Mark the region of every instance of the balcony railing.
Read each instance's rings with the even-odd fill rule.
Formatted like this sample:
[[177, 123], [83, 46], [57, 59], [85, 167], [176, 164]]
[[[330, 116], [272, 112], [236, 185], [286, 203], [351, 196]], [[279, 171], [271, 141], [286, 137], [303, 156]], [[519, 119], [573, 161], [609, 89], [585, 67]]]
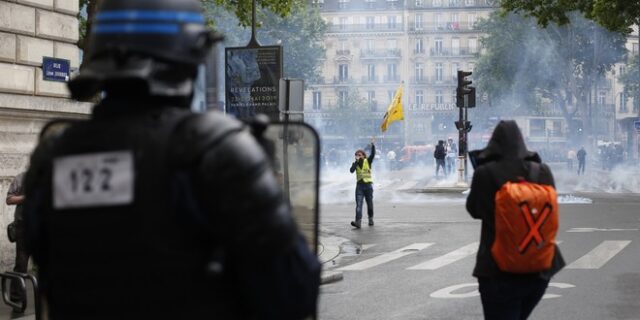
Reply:
[[336, 50], [336, 55], [341, 56], [345, 56], [350, 55], [350, 50], [348, 49], [338, 49], [340, 50]]
[[435, 76], [415, 76], [410, 79], [411, 84], [421, 84], [440, 85], [445, 86], [454, 85], [457, 83], [451, 77], [447, 77], [443, 76], [439, 78]]
[[377, 76], [363, 76], [361, 81], [362, 81], [363, 84], [379, 83], [379, 77]]
[[388, 75], [384, 76], [384, 82], [387, 83], [399, 82], [400, 80], [400, 76], [398, 75]]
[[427, 0], [419, 1], [411, 0], [407, 2], [409, 8], [449, 8], [472, 7], [494, 7], [494, 5], [487, 4], [491, 2], [484, 0], [439, 0]]
[[471, 31], [476, 30], [474, 26], [476, 24], [470, 24], [466, 22], [444, 22], [440, 23], [432, 22], [424, 22], [420, 24], [416, 25], [414, 21], [409, 21], [409, 31], [424, 32], [431, 32], [436, 31], [440, 32], [453, 31], [451, 32], [460, 31]]
[[377, 50], [365, 49], [361, 51], [361, 59], [381, 59], [388, 58], [397, 59], [401, 58], [401, 53], [400, 49], [381, 49]]
[[399, 22], [393, 24], [347, 24], [329, 25], [327, 32], [331, 33], [346, 32], [369, 32], [392, 31], [404, 31], [403, 23]]
[[351, 77], [334, 77], [333, 79], [333, 83], [336, 84], [348, 84], [355, 83], [355, 80]]
[[438, 57], [459, 56], [470, 56], [474, 55], [478, 53], [478, 48], [473, 49], [466, 47], [461, 47], [457, 48], [444, 48], [440, 49], [432, 48], [430, 50], [430, 57]]

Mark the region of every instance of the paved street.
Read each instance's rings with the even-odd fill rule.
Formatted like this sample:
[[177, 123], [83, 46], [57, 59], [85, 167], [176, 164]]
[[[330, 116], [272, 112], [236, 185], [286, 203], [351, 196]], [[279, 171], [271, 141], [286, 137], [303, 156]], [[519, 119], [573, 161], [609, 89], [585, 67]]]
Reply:
[[[349, 225], [354, 211], [352, 186], [334, 182], [331, 188], [323, 188], [323, 202], [327, 203], [322, 208], [322, 225], [324, 234], [343, 239], [340, 257], [326, 264], [327, 269], [342, 272], [345, 280], [323, 286], [320, 307], [320, 319], [482, 319], [482, 312], [475, 279], [471, 276], [481, 223], [470, 219], [464, 208], [465, 195], [460, 193], [444, 194], [414, 194], [394, 191], [383, 177], [375, 192], [376, 226], [353, 230]], [[637, 267], [640, 263], [640, 194], [576, 193], [560, 196], [560, 231], [557, 238], [568, 266], [554, 278], [545, 298], [534, 311], [531, 319], [640, 319], [640, 274]]]

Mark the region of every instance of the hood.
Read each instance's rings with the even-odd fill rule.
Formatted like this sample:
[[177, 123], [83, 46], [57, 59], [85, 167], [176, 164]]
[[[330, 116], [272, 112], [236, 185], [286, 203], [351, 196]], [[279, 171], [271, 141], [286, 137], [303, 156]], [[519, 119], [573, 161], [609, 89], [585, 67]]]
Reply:
[[530, 161], [541, 162], [539, 155], [536, 152], [528, 151], [525, 144], [520, 130], [514, 120], [500, 121], [496, 127], [488, 144], [484, 149], [471, 151], [469, 154], [473, 166], [475, 167], [491, 161], [497, 161], [501, 159], [517, 159]]

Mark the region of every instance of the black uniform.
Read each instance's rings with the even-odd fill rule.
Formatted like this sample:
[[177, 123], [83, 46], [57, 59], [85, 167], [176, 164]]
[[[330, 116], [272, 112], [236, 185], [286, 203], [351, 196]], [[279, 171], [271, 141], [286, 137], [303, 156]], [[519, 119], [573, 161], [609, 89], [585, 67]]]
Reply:
[[[98, 10], [84, 69], [69, 85], [74, 97], [92, 96], [103, 89], [107, 96], [96, 106], [89, 121], [78, 121], [66, 128], [45, 136], [33, 154], [25, 183], [27, 202], [24, 209], [28, 242], [38, 267], [42, 296], [47, 301], [50, 319], [301, 319], [315, 312], [319, 284], [320, 264], [299, 233], [264, 150], [243, 124], [220, 113], [194, 114], [188, 110], [198, 63], [202, 63], [212, 39], [198, 10], [200, 1], [146, 0], [105, 0]], [[149, 29], [150, 21], [165, 23], [163, 28]]]

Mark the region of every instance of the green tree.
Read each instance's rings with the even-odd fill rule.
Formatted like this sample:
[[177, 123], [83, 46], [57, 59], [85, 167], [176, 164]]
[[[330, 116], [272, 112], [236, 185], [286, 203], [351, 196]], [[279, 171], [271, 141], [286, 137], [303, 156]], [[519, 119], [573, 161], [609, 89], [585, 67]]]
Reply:
[[[261, 22], [257, 34], [257, 40], [263, 45], [282, 44], [284, 53], [284, 77], [305, 79], [306, 83], [317, 83], [321, 74], [319, 68], [322, 59], [325, 55], [323, 40], [328, 24], [322, 19], [318, 8], [300, 0], [296, 0], [288, 17], [284, 17], [269, 11], [260, 12], [256, 18]], [[241, 21], [236, 17], [231, 16], [221, 7], [208, 5], [206, 16], [212, 21], [215, 28], [225, 35], [225, 46], [229, 47], [244, 46], [248, 43], [251, 37], [251, 29], [244, 27]]]
[[624, 93], [625, 99], [633, 98], [633, 105], [634, 111], [640, 113], [640, 61], [639, 57], [632, 57], [627, 65], [626, 70], [620, 77], [620, 81], [625, 85]]
[[[252, 11], [252, 0], [201, 0], [205, 6], [209, 6], [214, 5], [223, 8], [228, 12], [232, 12], [242, 26], [247, 26], [251, 25]], [[79, 15], [80, 21], [80, 35], [79, 48], [84, 49], [86, 33], [90, 30], [92, 18], [98, 5], [101, 0], [80, 0], [79, 4], [81, 11]], [[295, 0], [256, 0], [257, 5], [262, 8], [274, 13], [282, 17], [286, 17], [291, 12]], [[86, 9], [86, 15], [81, 10]]]
[[609, 30], [626, 33], [630, 33], [632, 25], [640, 25], [640, 2], [627, 0], [501, 0], [500, 3], [504, 13], [511, 12], [520, 12], [535, 17], [539, 23], [545, 26], [551, 22], [555, 22], [561, 25], [571, 22], [570, 16], [572, 11], [580, 11], [588, 18], [597, 22]]
[[474, 72], [480, 93], [488, 96], [491, 105], [506, 108], [539, 108], [546, 101], [561, 111], [570, 127], [577, 112], [581, 113], [584, 119], [588, 120], [592, 89], [613, 64], [622, 60], [625, 52], [624, 46], [626, 39], [622, 34], [607, 31], [588, 20], [575, 13], [570, 15], [573, 23], [561, 26], [552, 22], [545, 28], [538, 26], [535, 20], [516, 14], [502, 15], [495, 13], [488, 19], [480, 22], [479, 27], [488, 35], [481, 40], [486, 52], [480, 57]]

